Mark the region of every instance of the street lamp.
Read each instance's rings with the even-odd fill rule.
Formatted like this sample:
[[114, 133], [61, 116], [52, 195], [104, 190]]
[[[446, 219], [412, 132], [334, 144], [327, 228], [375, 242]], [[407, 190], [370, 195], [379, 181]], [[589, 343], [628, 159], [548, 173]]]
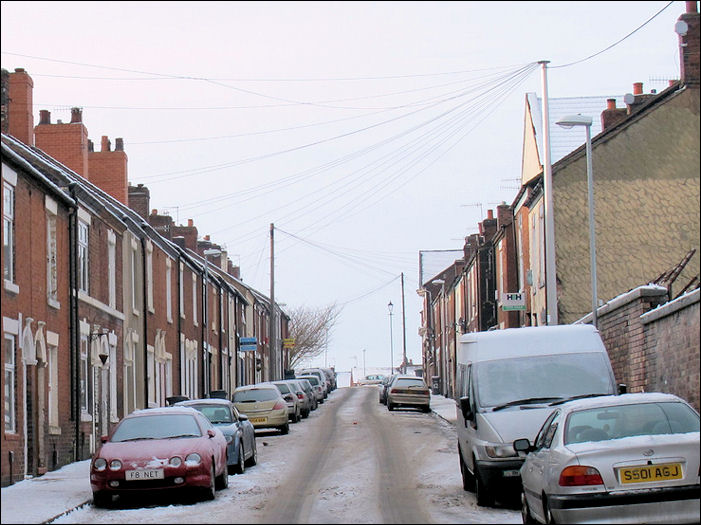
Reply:
[[[209, 314], [208, 291], [208, 256], [212, 255], [217, 256], [221, 255], [221, 250], [213, 248], [203, 250], [204, 262], [204, 319], [206, 339], [206, 347], [204, 350], [205, 365], [203, 368], [205, 372], [205, 382], [204, 386], [206, 391], [211, 390], [210, 362], [209, 355], [211, 351], [210, 346], [210, 333], [211, 329], [209, 325]], [[204, 392], [204, 395], [208, 395], [210, 392]]]
[[390, 327], [390, 350], [391, 348], [390, 375], [394, 374], [393, 373], [393, 347], [392, 324], [392, 319], [393, 305], [391, 301], [388, 304], [389, 315]]
[[366, 364], [365, 357], [366, 349], [362, 349], [363, 355], [363, 376], [365, 379], [366, 375]]
[[590, 260], [591, 268], [592, 306], [593, 324], [595, 328], [598, 324], [597, 315], [598, 302], [597, 287], [596, 258], [595, 235], [594, 200], [594, 195], [592, 165], [591, 136], [592, 117], [577, 114], [567, 116], [558, 121], [557, 124], [564, 128], [571, 128], [574, 126], [584, 126], [586, 133], [586, 157], [588, 197]]

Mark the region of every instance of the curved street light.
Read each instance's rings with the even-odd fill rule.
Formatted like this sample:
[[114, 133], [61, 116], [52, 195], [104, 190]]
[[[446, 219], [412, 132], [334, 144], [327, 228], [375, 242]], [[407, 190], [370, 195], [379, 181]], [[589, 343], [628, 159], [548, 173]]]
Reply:
[[393, 344], [392, 323], [392, 319], [393, 305], [391, 301], [388, 304], [389, 315], [390, 327], [390, 349], [391, 353], [390, 368], [390, 372], [389, 376], [393, 374]]

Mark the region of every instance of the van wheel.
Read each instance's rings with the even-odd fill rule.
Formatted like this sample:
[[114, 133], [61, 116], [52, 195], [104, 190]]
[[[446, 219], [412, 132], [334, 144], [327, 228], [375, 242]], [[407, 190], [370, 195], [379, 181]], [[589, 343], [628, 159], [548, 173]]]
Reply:
[[475, 470], [474, 474], [475, 484], [475, 496], [477, 501], [477, 505], [482, 506], [494, 506], [494, 495], [487, 485], [483, 482], [482, 476], [475, 461]]
[[470, 472], [465, 464], [461, 453], [459, 447], [458, 447], [460, 467], [463, 485], [463, 490], [471, 492], [475, 491], [474, 482], [475, 482], [474, 477]]

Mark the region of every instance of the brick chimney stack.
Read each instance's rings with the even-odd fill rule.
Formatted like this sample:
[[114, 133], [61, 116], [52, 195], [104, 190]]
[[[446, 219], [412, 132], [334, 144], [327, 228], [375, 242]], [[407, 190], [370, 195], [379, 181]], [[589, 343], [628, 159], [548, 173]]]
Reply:
[[[127, 168], [127, 156], [123, 149], [123, 143], [121, 138], [116, 140], [121, 146], [122, 150], [116, 149], [111, 152], [111, 142], [107, 136], [102, 136], [101, 141], [101, 152], [90, 152], [88, 156], [90, 172], [89, 180], [106, 192], [124, 204], [128, 206], [130, 196], [129, 192]], [[148, 212], [148, 207], [146, 207], [145, 215], [139, 214], [143, 217], [147, 216]]]
[[7, 120], [7, 132], [11, 135], [27, 145], [33, 146], [34, 142], [33, 97], [33, 81], [23, 68], [16, 68], [14, 72], [8, 75], [8, 91], [7, 95], [9, 99], [7, 102], [8, 107], [6, 116]]
[[129, 208], [135, 211], [138, 215], [144, 219], [148, 219], [148, 211], [150, 207], [150, 192], [148, 188], [142, 184], [138, 184], [138, 186], [128, 185], [128, 204]]
[[681, 83], [686, 85], [693, 86], [698, 88], [700, 81], [700, 58], [699, 54], [701, 50], [699, 26], [699, 15], [696, 1], [686, 1], [686, 12], [680, 16], [674, 28], [679, 35], [680, 57]]
[[[173, 225], [171, 229], [173, 240], [178, 243], [181, 247], [189, 249], [197, 253], [198, 242], [197, 244], [198, 232], [192, 219], [188, 219], [187, 226], [179, 225]], [[183, 240], [179, 242], [178, 237], [181, 237]]]
[[78, 108], [71, 108], [71, 123], [63, 123], [59, 120], [53, 125], [50, 120], [50, 113], [46, 110], [40, 110], [40, 122], [34, 129], [35, 146], [44, 151], [84, 178], [89, 178], [88, 154], [88, 133], [82, 121], [82, 110]]
[[627, 115], [627, 108], [616, 108], [616, 98], [607, 99], [607, 109], [601, 113], [602, 132], [614, 126], [625, 119]]

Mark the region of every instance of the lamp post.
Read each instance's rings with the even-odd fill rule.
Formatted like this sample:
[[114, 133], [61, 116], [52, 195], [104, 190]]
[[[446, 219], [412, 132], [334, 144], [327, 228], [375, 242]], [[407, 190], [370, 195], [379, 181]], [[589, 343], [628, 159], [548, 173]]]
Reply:
[[362, 349], [363, 355], [363, 376], [365, 379], [366, 375], [366, 363], [365, 358], [366, 348]]
[[[206, 348], [204, 349], [205, 365], [205, 390], [211, 390], [211, 372], [210, 374], [211, 366], [209, 357], [210, 351], [210, 333], [211, 329], [209, 325], [209, 314], [208, 291], [208, 256], [212, 255], [217, 256], [221, 255], [221, 250], [213, 248], [203, 250], [204, 262], [204, 314], [205, 334]], [[204, 392], [203, 395], [208, 395], [210, 392]]]
[[595, 234], [594, 195], [592, 165], [591, 136], [592, 117], [577, 114], [567, 116], [558, 121], [557, 124], [564, 128], [571, 128], [574, 126], [584, 126], [586, 133], [586, 158], [587, 176], [588, 196], [589, 246], [590, 252], [592, 307], [593, 324], [596, 328], [598, 323], [597, 314], [598, 303], [597, 286], [596, 257]]
[[391, 301], [388, 304], [389, 317], [390, 327], [390, 348], [391, 352], [390, 369], [390, 375], [394, 374], [393, 373], [393, 344], [392, 323], [392, 319], [393, 305]]

